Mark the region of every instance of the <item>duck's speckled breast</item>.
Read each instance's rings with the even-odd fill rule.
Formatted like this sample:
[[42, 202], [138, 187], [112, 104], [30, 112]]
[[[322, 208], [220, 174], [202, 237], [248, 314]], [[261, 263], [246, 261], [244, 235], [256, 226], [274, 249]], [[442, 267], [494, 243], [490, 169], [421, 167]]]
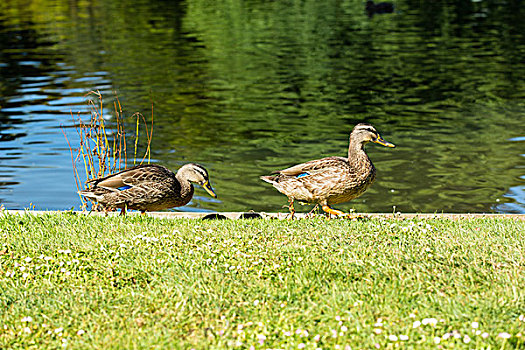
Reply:
[[356, 179], [355, 178], [356, 182], [351, 185], [342, 183], [336, 186], [332, 189], [331, 194], [327, 197], [327, 201], [329, 205], [344, 203], [352, 200], [362, 195], [374, 181], [376, 176], [376, 169], [372, 166], [369, 170], [363, 177]]

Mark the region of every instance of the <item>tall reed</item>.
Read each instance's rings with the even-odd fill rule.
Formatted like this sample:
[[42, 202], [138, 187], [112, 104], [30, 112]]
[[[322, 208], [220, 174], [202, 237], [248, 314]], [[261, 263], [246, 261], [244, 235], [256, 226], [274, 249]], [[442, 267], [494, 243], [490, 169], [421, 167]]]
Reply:
[[[77, 190], [81, 191], [87, 187], [87, 182], [127, 168], [129, 163], [128, 142], [132, 141], [132, 166], [151, 161], [151, 144], [153, 132], [153, 102], [151, 109], [151, 118], [149, 123], [141, 113], [137, 112], [128, 118], [124, 116], [122, 106], [116, 94], [113, 102], [114, 116], [107, 118], [105, 114], [104, 103], [102, 95], [99, 91], [91, 91], [86, 96], [86, 100], [90, 113], [90, 118], [84, 122], [79, 113], [76, 117], [72, 114], [73, 123], [78, 137], [78, 145], [71, 145], [66, 132], [62, 129], [71, 153], [71, 158]], [[145, 151], [141, 159], [137, 158], [140, 136], [143, 128], [146, 139]], [[79, 195], [82, 209], [87, 209], [89, 200]], [[127, 139], [126, 128], [133, 125], [134, 133]], [[95, 202], [93, 209], [97, 210]]]

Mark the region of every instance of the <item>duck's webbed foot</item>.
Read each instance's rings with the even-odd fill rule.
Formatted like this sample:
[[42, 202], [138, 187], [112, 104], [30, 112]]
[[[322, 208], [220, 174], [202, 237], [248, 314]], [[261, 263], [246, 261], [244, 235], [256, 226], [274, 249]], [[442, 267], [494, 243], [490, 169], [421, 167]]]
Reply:
[[360, 214], [356, 214], [346, 213], [342, 211], [332, 208], [328, 205], [323, 205], [322, 208], [328, 215], [329, 219], [331, 215], [334, 215], [339, 218], [351, 219], [352, 220], [362, 219], [366, 218], [364, 216]]
[[342, 211], [335, 209], [332, 208], [328, 205], [326, 204], [321, 207], [324, 212], [327, 213], [329, 218], [333, 215], [337, 217], [343, 217], [347, 215], [349, 215]]

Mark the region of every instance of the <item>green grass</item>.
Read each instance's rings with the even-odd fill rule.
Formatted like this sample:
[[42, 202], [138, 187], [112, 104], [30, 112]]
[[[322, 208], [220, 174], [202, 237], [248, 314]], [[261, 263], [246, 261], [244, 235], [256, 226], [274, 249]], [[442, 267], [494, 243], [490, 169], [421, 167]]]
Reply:
[[268, 220], [206, 221], [185, 219], [167, 220], [144, 217], [87, 217], [64, 213], [59, 215], [19, 216], [0, 214], [0, 348], [27, 349], [131, 349], [210, 348], [301, 349], [395, 348], [416, 349], [461, 348], [510, 349], [524, 346], [525, 315], [525, 223], [511, 219], [433, 220], [394, 220], [378, 219], [359, 221], [313, 219], [289, 221]]

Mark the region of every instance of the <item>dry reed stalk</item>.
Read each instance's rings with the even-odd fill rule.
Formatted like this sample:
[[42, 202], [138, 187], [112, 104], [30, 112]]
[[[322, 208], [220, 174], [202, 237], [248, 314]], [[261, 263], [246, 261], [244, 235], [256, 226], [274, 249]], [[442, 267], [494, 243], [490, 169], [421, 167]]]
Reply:
[[[117, 95], [115, 95], [114, 107], [115, 117], [107, 126], [104, 117], [103, 98], [99, 91], [91, 91], [86, 96], [91, 118], [85, 123], [79, 115], [75, 118], [72, 114], [75, 129], [79, 138], [79, 144], [77, 148], [73, 148], [63, 128], [63, 132], [70, 151], [76, 185], [78, 191], [85, 189], [87, 182], [127, 168], [128, 162], [125, 122], [122, 107]], [[129, 119], [135, 119], [135, 125], [133, 161], [133, 165], [137, 165], [137, 151], [139, 147], [139, 138], [142, 123], [144, 127], [146, 136], [146, 150], [139, 164], [143, 164], [146, 159], [149, 165], [151, 158], [151, 144], [153, 132], [153, 104], [152, 102], [151, 117], [149, 128], [145, 117], [140, 113], [134, 113]], [[85, 198], [79, 195], [82, 209], [87, 209], [88, 204]], [[84, 168], [85, 181], [83, 181], [77, 165], [79, 162]], [[92, 208], [97, 209], [94, 202]]]

